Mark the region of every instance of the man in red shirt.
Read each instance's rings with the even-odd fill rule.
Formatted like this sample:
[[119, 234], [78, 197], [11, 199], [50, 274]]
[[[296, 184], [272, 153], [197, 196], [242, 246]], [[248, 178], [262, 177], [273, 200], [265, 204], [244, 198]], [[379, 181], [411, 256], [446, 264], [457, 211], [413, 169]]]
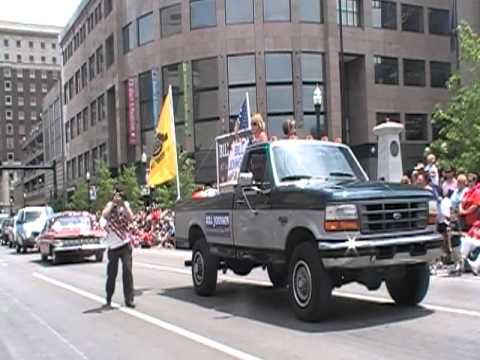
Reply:
[[480, 210], [480, 184], [477, 184], [478, 177], [474, 174], [468, 174], [468, 181], [469, 189], [465, 193], [461, 202], [459, 211], [459, 215], [463, 217], [465, 225], [465, 229], [464, 230], [468, 231], [473, 225], [478, 218], [478, 213]]

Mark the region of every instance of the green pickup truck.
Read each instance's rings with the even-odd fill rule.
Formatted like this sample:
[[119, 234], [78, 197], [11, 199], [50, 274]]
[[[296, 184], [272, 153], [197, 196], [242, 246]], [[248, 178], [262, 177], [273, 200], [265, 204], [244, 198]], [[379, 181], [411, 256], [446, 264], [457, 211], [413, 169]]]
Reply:
[[243, 159], [237, 184], [233, 189], [205, 199], [180, 201], [176, 207], [176, 236], [178, 245], [193, 248], [191, 263], [193, 284], [198, 295], [209, 296], [215, 292], [218, 271], [230, 269], [237, 275], [248, 275], [254, 267], [264, 267], [274, 287], [287, 287], [292, 308], [299, 319], [307, 321], [319, 321], [330, 314], [333, 288], [353, 282], [361, 283], [371, 290], [377, 290], [384, 280], [391, 296], [398, 305], [417, 305], [425, 296], [429, 286], [429, 263], [442, 255], [442, 237], [436, 230], [436, 204], [430, 192], [413, 186], [370, 181], [349, 147], [341, 144], [308, 140], [282, 140], [270, 143], [256, 144], [248, 147]]

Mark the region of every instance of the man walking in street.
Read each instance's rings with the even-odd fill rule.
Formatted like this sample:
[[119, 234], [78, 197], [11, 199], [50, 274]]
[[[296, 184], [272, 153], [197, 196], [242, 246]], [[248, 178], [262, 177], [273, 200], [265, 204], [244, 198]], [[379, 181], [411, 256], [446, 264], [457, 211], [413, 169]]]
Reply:
[[106, 305], [111, 307], [111, 301], [115, 288], [115, 284], [118, 271], [118, 263], [121, 258], [122, 264], [123, 289], [126, 307], [134, 308], [134, 293], [132, 267], [132, 246], [130, 243], [130, 239], [128, 227], [133, 218], [133, 214], [128, 203], [123, 200], [122, 192], [116, 190], [112, 201], [108, 202], [102, 213], [101, 224], [104, 226], [107, 233], [108, 249], [107, 280], [106, 285]]

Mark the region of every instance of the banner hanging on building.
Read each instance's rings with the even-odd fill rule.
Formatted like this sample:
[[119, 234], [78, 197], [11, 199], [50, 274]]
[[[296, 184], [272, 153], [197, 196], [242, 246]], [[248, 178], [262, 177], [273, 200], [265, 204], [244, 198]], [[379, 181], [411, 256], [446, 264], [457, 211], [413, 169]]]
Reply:
[[127, 90], [128, 100], [128, 144], [133, 146], [138, 144], [137, 128], [136, 115], [136, 109], [135, 78], [128, 78], [128, 86]]

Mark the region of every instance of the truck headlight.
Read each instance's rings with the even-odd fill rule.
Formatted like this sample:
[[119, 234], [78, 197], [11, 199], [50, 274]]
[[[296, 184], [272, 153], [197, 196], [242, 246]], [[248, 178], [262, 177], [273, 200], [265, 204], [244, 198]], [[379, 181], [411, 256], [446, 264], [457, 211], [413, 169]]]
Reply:
[[359, 229], [358, 214], [356, 205], [352, 204], [344, 204], [342, 205], [327, 205], [325, 213], [325, 230], [330, 232], [337, 231], [358, 231]]
[[435, 225], [437, 224], [438, 206], [437, 201], [435, 200], [430, 200], [428, 203], [428, 224], [431, 225]]

